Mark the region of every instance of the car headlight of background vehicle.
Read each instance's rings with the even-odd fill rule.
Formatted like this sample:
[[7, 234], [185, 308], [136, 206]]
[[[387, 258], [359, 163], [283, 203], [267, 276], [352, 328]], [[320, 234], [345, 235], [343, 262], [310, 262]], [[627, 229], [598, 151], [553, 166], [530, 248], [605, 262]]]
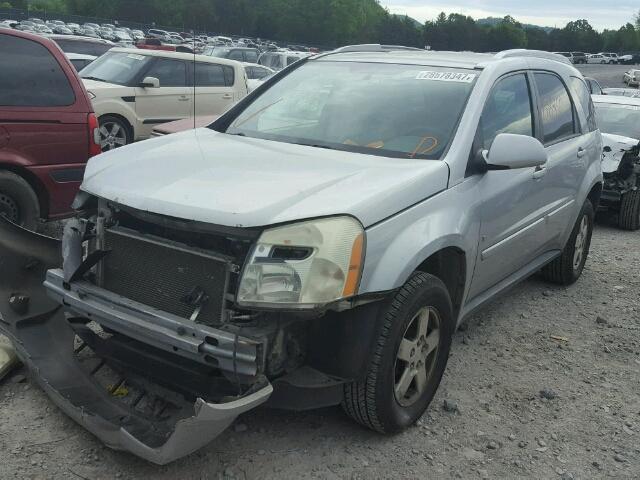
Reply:
[[365, 236], [363, 226], [353, 217], [342, 216], [301, 222], [265, 230], [252, 250], [241, 279], [238, 291], [237, 301], [240, 306], [308, 308], [313, 308], [355, 295], [358, 289], [364, 258], [364, 246]]

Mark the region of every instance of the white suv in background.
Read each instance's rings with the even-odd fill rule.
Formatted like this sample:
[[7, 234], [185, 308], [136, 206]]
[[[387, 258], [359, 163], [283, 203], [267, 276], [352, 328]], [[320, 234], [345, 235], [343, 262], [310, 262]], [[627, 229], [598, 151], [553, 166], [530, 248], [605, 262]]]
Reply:
[[[93, 106], [100, 123], [101, 145], [103, 150], [109, 150], [132, 142], [150, 137], [153, 127], [158, 124], [201, 115], [220, 115], [248, 93], [246, 73], [242, 64], [235, 61], [205, 56], [163, 51], [114, 48], [84, 69], [81, 76], [92, 100]], [[194, 73], [195, 77], [195, 99], [194, 94]]]

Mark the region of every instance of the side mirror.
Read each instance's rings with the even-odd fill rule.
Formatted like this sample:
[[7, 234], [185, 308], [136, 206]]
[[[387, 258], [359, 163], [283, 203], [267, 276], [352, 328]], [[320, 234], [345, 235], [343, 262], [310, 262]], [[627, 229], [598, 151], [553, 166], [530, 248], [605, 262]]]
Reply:
[[141, 83], [140, 82], [140, 86], [143, 88], [159, 88], [160, 86], [160, 82], [158, 78], [154, 77], [145, 77]]
[[489, 170], [512, 169], [539, 167], [544, 166], [548, 160], [548, 155], [540, 141], [530, 136], [504, 133], [502, 133], [495, 138], [489, 151], [484, 156]]

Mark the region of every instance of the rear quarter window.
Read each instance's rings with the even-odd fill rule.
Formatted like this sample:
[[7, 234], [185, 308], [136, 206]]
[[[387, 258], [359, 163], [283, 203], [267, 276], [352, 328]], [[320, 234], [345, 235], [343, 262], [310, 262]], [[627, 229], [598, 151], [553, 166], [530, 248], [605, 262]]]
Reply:
[[67, 77], [57, 60], [48, 49], [36, 42], [27, 39], [0, 34], [0, 98], [0, 106], [49, 107], [69, 106], [75, 103], [75, 95]]

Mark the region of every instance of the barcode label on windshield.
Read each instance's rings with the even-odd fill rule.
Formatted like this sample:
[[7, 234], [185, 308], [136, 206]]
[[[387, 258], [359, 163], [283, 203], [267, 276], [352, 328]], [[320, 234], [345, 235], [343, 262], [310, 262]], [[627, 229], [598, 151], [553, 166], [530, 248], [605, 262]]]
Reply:
[[422, 80], [443, 81], [447, 82], [470, 83], [476, 78], [476, 74], [453, 72], [422, 71], [417, 73], [416, 79]]

